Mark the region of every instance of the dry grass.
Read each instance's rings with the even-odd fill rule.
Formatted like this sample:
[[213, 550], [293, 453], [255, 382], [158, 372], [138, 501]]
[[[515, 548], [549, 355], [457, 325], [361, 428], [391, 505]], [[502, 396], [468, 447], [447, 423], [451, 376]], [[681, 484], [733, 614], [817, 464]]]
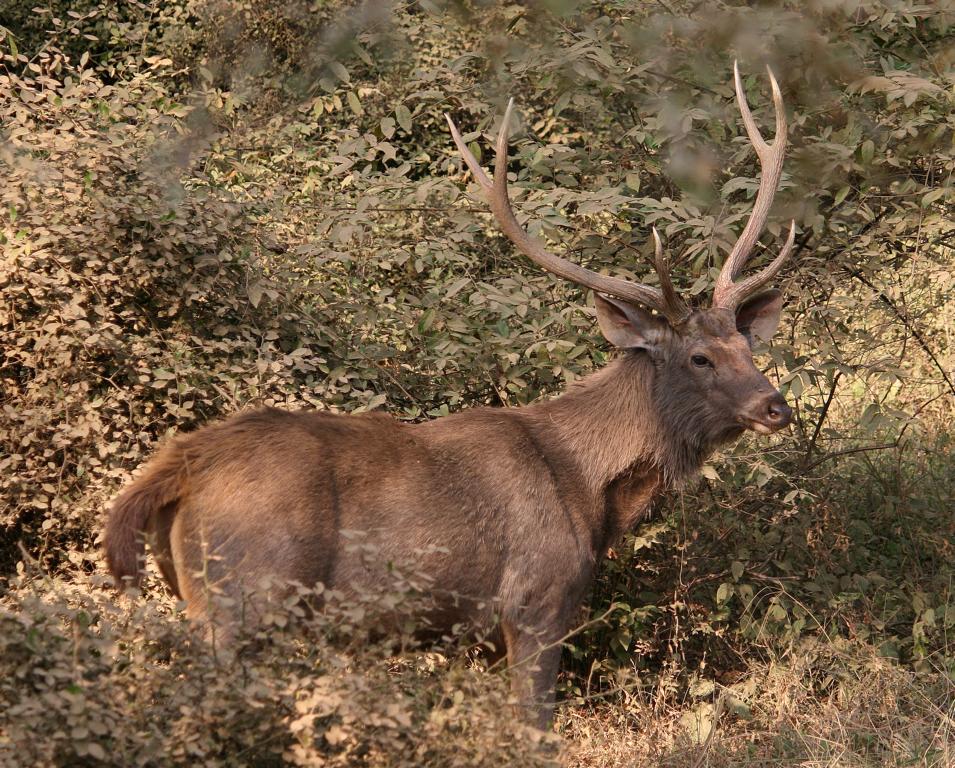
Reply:
[[812, 642], [785, 657], [753, 665], [743, 679], [729, 687], [718, 687], [707, 699], [687, 700], [678, 706], [655, 704], [652, 698], [631, 697], [622, 703], [591, 708], [566, 707], [560, 715], [559, 726], [564, 739], [562, 758], [567, 767], [656, 766], [671, 768], [710, 768], [736, 766], [813, 766], [883, 768], [909, 766], [945, 768], [955, 765], [955, 684], [935, 670], [917, 674], [877, 655], [873, 649], [857, 644]]

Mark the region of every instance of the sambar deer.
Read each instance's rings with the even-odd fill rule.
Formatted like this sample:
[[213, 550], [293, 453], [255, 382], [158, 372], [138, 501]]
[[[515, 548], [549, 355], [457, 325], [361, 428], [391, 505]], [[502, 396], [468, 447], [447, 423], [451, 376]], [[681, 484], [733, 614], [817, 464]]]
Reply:
[[147, 533], [165, 579], [193, 618], [207, 615], [210, 582], [233, 595], [268, 576], [345, 591], [379, 587], [378, 578], [347, 545], [342, 531], [365, 531], [386, 562], [419, 559], [422, 570], [432, 576], [443, 624], [497, 622], [516, 694], [539, 726], [551, 715], [562, 637], [568, 632], [593, 581], [597, 564], [614, 540], [640, 520], [656, 495], [699, 469], [708, 454], [749, 429], [765, 435], [789, 425], [792, 411], [754, 364], [750, 347], [755, 338], [768, 339], [777, 327], [782, 300], [778, 290], [760, 291], [777, 274], [794, 245], [795, 222], [779, 255], [758, 274], [736, 281], [764, 226], [781, 174], [787, 131], [782, 95], [770, 71], [777, 132], [772, 145], [763, 140], [747, 105], [738, 71], [734, 66], [736, 95], [743, 122], [762, 169], [753, 212], [718, 276], [711, 309], [692, 309], [675, 293], [655, 229], [655, 263], [659, 288], [599, 274], [550, 253], [518, 223], [509, 201], [506, 170], [510, 103], [500, 128], [493, 181], [483, 171], [448, 117], [452, 137], [503, 231], [521, 251], [546, 270], [594, 290], [599, 330], [622, 354], [608, 366], [570, 387], [561, 397], [518, 408], [475, 408], [420, 424], [401, 423], [378, 413], [355, 415], [263, 409], [240, 414], [169, 441], [114, 503], [105, 534], [106, 561], [118, 583], [138, 579]]

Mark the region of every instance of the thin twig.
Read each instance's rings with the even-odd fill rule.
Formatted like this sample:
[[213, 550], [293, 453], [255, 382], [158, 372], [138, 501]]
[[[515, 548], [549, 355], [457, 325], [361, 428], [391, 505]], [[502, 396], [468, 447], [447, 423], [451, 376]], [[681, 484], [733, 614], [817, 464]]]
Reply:
[[840, 456], [859, 453], [890, 449], [898, 446], [899, 440], [889, 443], [871, 446], [865, 446], [846, 449], [827, 454], [821, 457], [814, 462], [808, 465], [801, 473], [803, 476], [816, 467], [825, 462]]

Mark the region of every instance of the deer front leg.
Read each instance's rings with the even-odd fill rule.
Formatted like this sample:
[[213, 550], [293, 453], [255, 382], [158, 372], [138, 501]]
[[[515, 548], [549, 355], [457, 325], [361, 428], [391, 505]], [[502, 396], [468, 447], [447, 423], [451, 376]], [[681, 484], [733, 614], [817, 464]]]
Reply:
[[556, 628], [539, 631], [504, 621], [502, 626], [511, 686], [525, 719], [540, 729], [546, 729], [551, 722], [555, 698], [555, 688], [561, 654], [560, 633]]

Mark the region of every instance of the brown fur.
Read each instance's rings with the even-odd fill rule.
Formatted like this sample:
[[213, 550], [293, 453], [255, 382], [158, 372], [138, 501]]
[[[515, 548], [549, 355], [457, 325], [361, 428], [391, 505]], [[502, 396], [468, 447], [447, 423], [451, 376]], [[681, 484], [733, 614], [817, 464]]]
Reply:
[[[659, 492], [695, 471], [714, 446], [740, 435], [746, 419], [782, 399], [754, 367], [747, 343], [730, 313], [713, 310], [697, 313], [677, 330], [650, 316], [632, 316], [627, 329], [645, 341], [558, 398], [519, 409], [477, 408], [425, 423], [403, 424], [381, 414], [351, 416], [266, 409], [243, 413], [170, 441], [115, 502], [107, 526], [105, 545], [109, 567], [117, 580], [138, 578], [144, 534], [149, 534], [162, 571], [193, 617], [206, 617], [210, 585], [235, 595], [267, 576], [348, 590], [380, 586], [379, 577], [347, 545], [341, 531], [364, 531], [385, 562], [416, 561], [434, 580], [434, 597], [444, 601], [442, 622], [490, 623], [497, 612], [510, 665], [538, 655], [536, 670], [514, 674], [519, 695], [538, 704], [538, 723], [548, 718], [559, 656], [558, 640], [568, 631], [593, 579], [596, 563], [617, 538], [641, 519]], [[693, 364], [690, 357], [703, 351], [714, 363], [712, 371]], [[623, 321], [598, 302], [602, 323]]]

